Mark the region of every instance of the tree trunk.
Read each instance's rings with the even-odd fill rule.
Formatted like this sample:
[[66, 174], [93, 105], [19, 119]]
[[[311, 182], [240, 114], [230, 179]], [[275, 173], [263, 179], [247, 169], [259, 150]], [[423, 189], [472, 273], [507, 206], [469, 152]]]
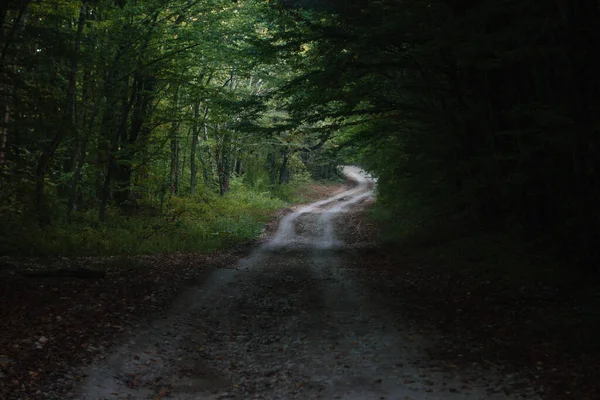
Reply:
[[86, 160], [87, 146], [92, 133], [92, 129], [98, 112], [99, 112], [99, 104], [97, 104], [90, 117], [87, 127], [87, 132], [82, 140], [76, 162], [76, 166], [74, 174], [70, 182], [69, 197], [67, 207], [67, 219], [70, 223], [72, 214], [75, 209], [78, 188], [81, 177], [81, 173]]
[[284, 154], [282, 163], [279, 170], [279, 184], [285, 184], [289, 183], [290, 178], [289, 174], [288, 163], [289, 156], [287, 151]]
[[[111, 186], [117, 167], [115, 158], [118, 151], [119, 132], [124, 129], [123, 122], [123, 118], [127, 120], [125, 115], [128, 110], [124, 107], [120, 116], [116, 115], [114, 110], [118, 108], [119, 104], [117, 89], [115, 82], [115, 70], [110, 70], [105, 72], [104, 81], [104, 92], [107, 97], [102, 119], [100, 124], [101, 132], [98, 142], [98, 165], [104, 167], [104, 171], [100, 170], [96, 184], [97, 194], [100, 202], [99, 213], [99, 217], [100, 221], [105, 221], [106, 215], [106, 211], [111, 192]], [[127, 95], [121, 94], [123, 104], [128, 103]], [[116, 133], [114, 126], [118, 126]]]
[[129, 99], [126, 92], [122, 100], [123, 103], [121, 117], [117, 130], [111, 140], [113, 142], [109, 156], [110, 161], [109, 165], [113, 167], [111, 172], [114, 182], [114, 187], [113, 198], [117, 205], [121, 206], [125, 204], [129, 199], [131, 183], [131, 163], [133, 155], [132, 146], [127, 130], [127, 126], [136, 95], [137, 90], [134, 84], [133, 93]]
[[8, 140], [8, 125], [10, 118], [10, 108], [8, 104], [5, 105], [4, 113], [2, 131], [0, 139], [0, 166], [4, 164]]
[[209, 111], [208, 106], [205, 111], [205, 115], [203, 123], [203, 137], [204, 143], [202, 147], [203, 151], [201, 155], [201, 163], [202, 165], [204, 182], [206, 186], [210, 186], [212, 182], [211, 182], [214, 175], [214, 166], [212, 160], [209, 143], [207, 117]]
[[277, 181], [277, 177], [278, 173], [276, 158], [277, 158], [275, 152], [271, 151], [267, 154], [266, 160], [267, 168], [269, 176], [269, 180], [271, 185], [275, 185]]
[[48, 167], [62, 139], [62, 131], [58, 131], [53, 137], [53, 138], [49, 145], [43, 151], [40, 157], [39, 157], [36, 169], [35, 182], [36, 182], [35, 189], [35, 202], [40, 222], [46, 221], [45, 215], [44, 203], [45, 179]]
[[170, 166], [170, 192], [173, 196], [173, 194], [177, 194], [178, 190], [179, 178], [179, 157], [180, 147], [178, 134], [179, 124], [178, 122], [173, 122], [172, 129], [173, 129], [172, 136], [170, 142], [171, 151]]
[[231, 167], [229, 161], [230, 156], [229, 154], [229, 148], [230, 136], [228, 132], [221, 133], [219, 130], [219, 124], [217, 124], [216, 129], [219, 142], [216, 147], [215, 158], [216, 158], [219, 187], [219, 192], [221, 196], [228, 192], [230, 188], [230, 183]]
[[192, 144], [191, 142], [190, 159], [190, 191], [193, 196], [196, 192], [197, 178], [197, 170], [196, 155], [199, 138], [199, 126], [200, 102], [194, 104], [193, 111]]
[[78, 70], [78, 63], [80, 55], [82, 35], [87, 17], [87, 5], [84, 0], [80, 8], [77, 30], [71, 61], [69, 79], [67, 90], [66, 108], [65, 110], [68, 121], [75, 126], [75, 114], [76, 116], [75, 107], [76, 106], [75, 97], [76, 81]]
[[118, 149], [118, 142], [113, 134], [113, 136], [109, 150], [109, 156], [108, 160], [107, 173], [104, 180], [101, 191], [101, 199], [99, 213], [99, 217], [100, 221], [104, 222], [106, 217], [106, 211], [110, 197], [110, 189], [113, 177], [117, 168], [117, 164], [116, 160], [114, 156]]
[[71, 180], [69, 190], [69, 196], [67, 206], [67, 221], [71, 223], [72, 212], [75, 211], [75, 207], [77, 196], [77, 191], [81, 177], [81, 173], [86, 160], [87, 144], [88, 141], [86, 137], [81, 144], [77, 154], [75, 171]]

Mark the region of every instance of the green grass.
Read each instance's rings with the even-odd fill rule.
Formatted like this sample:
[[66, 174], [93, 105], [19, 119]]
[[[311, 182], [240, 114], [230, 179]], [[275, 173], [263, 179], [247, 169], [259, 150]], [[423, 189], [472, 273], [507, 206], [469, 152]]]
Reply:
[[224, 198], [206, 190], [192, 197], [172, 197], [165, 205], [161, 213], [146, 206], [146, 211], [138, 211], [131, 215], [123, 215], [115, 209], [109, 209], [107, 221], [101, 224], [97, 219], [97, 210], [77, 214], [70, 225], [63, 221], [41, 228], [35, 223], [14, 223], [4, 227], [0, 233], [0, 254], [23, 256], [82, 255], [127, 255], [189, 251], [208, 251], [221, 248], [252, 239], [258, 235], [271, 217], [274, 211], [286, 206], [286, 202], [269, 191], [257, 191], [237, 181], [232, 183], [232, 189]]

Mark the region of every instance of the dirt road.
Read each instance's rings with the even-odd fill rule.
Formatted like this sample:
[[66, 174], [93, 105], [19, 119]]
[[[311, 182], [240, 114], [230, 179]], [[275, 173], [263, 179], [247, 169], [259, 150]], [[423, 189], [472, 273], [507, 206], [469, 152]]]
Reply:
[[378, 291], [363, 282], [349, 265], [357, 251], [342, 243], [335, 231], [334, 218], [343, 218], [345, 210], [359, 205], [373, 195], [370, 189], [372, 183], [358, 168], [346, 167], [345, 174], [358, 183], [355, 187], [328, 199], [301, 208], [283, 218], [276, 234], [235, 266], [215, 271], [181, 296], [168, 313], [158, 318], [106, 357], [90, 367], [77, 395], [78, 399], [157, 398], [188, 399], [414, 399], [523, 399], [500, 392], [493, 382], [500, 381], [493, 371], [460, 371], [450, 363], [432, 360], [426, 349], [435, 338], [424, 337], [407, 321], [378, 304]]

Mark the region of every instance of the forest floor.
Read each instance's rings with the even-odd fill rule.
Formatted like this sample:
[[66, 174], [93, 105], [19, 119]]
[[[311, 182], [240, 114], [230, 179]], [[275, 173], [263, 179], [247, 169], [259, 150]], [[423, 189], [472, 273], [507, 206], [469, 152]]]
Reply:
[[[337, 194], [333, 199], [281, 212], [260, 240], [225, 252], [113, 259], [56, 260], [107, 271], [101, 278], [27, 277], [4, 273], [0, 297], [0, 399], [228, 399], [481, 399], [600, 399], [598, 369], [600, 358], [596, 339], [600, 331], [593, 318], [596, 302], [577, 295], [572, 284], [556, 287], [495, 279], [474, 258], [468, 267], [454, 259], [433, 257], [428, 246], [383, 248], [376, 242], [377, 228], [365, 211], [374, 203], [367, 186]], [[312, 200], [342, 191], [339, 187], [317, 191]]]

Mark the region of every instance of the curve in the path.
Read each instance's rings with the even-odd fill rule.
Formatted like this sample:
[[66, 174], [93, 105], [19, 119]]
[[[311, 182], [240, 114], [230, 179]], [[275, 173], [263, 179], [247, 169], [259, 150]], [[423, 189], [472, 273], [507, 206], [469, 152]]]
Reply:
[[334, 245], [333, 231], [333, 227], [331, 223], [331, 218], [335, 213], [339, 213], [344, 208], [373, 194], [368, 190], [373, 181], [365, 175], [360, 168], [353, 166], [345, 166], [342, 171], [349, 179], [356, 183], [356, 186], [350, 189], [331, 197], [302, 207], [298, 210], [287, 215], [281, 220], [278, 230], [272, 239], [266, 244], [266, 248], [269, 249], [294, 245], [296, 236], [295, 229], [295, 224], [298, 219], [304, 215], [314, 212], [321, 207], [328, 207], [323, 214], [329, 216], [322, 221], [324, 225], [325, 233], [325, 237], [317, 242], [317, 246], [322, 247], [330, 247]]
[[232, 399], [275, 399], [416, 400], [515, 400], [523, 397], [505, 395], [498, 386], [499, 376], [491, 371], [460, 371], [442, 361], [433, 366], [427, 352], [428, 343], [436, 338], [425, 337], [393, 308], [388, 308], [379, 298], [388, 283], [365, 265], [356, 268], [352, 252], [328, 250], [340, 245], [334, 227], [336, 216], [370, 196], [372, 181], [356, 167], [346, 167], [343, 172], [357, 183], [355, 187], [337, 195], [301, 208], [285, 217], [274, 237], [232, 268], [215, 270], [209, 278], [180, 297], [170, 312], [132, 335], [106, 358], [86, 370], [88, 377], [80, 389], [78, 399], [87, 400], [113, 399], [161, 399], [168, 392], [168, 399], [189, 400]]

